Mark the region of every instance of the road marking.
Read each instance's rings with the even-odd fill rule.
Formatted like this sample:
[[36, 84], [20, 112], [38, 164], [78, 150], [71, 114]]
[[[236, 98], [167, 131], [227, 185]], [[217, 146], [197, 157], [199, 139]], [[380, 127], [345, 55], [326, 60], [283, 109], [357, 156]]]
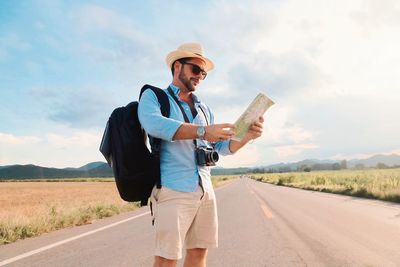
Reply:
[[250, 193], [254, 195], [257, 200], [260, 204], [261, 209], [262, 209], [265, 216], [269, 219], [275, 218], [272, 212], [263, 200], [253, 191], [247, 183], [246, 183], [248, 190], [249, 188]]
[[268, 219], [272, 219], [274, 217], [271, 211], [265, 204], [261, 204], [261, 207], [265, 215]]
[[90, 235], [107, 229], [118, 225], [129, 221], [146, 215], [150, 213], [150, 211], [147, 211], [147, 212], [128, 218], [121, 221], [117, 222], [111, 224], [91, 231], [72, 237], [55, 243], [51, 244], [29, 252], [24, 253], [20, 255], [0, 262], [0, 266], [5, 266], [5, 265], [22, 259], [33, 255], [50, 249], [61, 245], [81, 238]]
[[[90, 235], [107, 229], [118, 225], [134, 219], [150, 214], [150, 210], [146, 212], [129, 218], [123, 220], [91, 231], [60, 241], [53, 244], [48, 245], [35, 250], [30, 251], [6, 260], [0, 262], [0, 266], [4, 266], [11, 263], [22, 259], [33, 255], [50, 249], [64, 244], [81, 238]], [[226, 186], [231, 184], [232, 183], [228, 183], [214, 190], [218, 191]]]

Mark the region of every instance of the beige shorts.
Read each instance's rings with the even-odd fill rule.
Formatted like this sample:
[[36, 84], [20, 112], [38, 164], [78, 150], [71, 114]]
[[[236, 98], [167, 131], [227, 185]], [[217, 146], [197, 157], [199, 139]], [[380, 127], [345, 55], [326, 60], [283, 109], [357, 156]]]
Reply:
[[160, 189], [154, 188], [151, 197], [155, 230], [156, 234], [155, 251], [155, 255], [170, 259], [178, 259], [182, 258], [182, 250], [185, 245], [185, 249], [198, 248], [213, 248], [218, 246], [218, 225], [215, 195], [213, 191], [204, 193], [200, 185], [198, 190], [191, 193], [175, 191], [165, 187]]

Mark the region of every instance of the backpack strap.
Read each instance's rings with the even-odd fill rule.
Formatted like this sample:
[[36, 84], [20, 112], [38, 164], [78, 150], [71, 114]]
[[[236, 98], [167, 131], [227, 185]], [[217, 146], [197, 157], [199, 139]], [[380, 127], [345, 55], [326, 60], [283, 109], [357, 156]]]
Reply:
[[[169, 118], [170, 112], [170, 105], [168, 95], [161, 89], [157, 87], [151, 85], [145, 84], [141, 89], [139, 97], [139, 101], [144, 91], [148, 89], [152, 90], [155, 94], [157, 98], [160, 105], [161, 114], [165, 117]], [[155, 166], [157, 166], [155, 172], [155, 174], [157, 178], [157, 188], [161, 188], [161, 178], [160, 163], [160, 159], [161, 139], [152, 137], [153, 136], [149, 136], [151, 148], [152, 150], [153, 159], [155, 160]]]
[[139, 101], [144, 91], [148, 89], [151, 89], [155, 94], [161, 107], [160, 107], [162, 115], [165, 117], [169, 117], [170, 113], [170, 108], [168, 96], [163, 90], [157, 87], [150, 85], [147, 84], [142, 87], [140, 92]]

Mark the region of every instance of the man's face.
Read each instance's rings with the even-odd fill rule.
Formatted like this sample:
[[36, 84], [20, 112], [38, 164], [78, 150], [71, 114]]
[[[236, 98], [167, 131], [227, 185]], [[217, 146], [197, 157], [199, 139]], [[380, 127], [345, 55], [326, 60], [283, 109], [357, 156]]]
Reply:
[[187, 89], [190, 93], [191, 92], [195, 91], [197, 86], [199, 85], [201, 80], [204, 79], [202, 72], [198, 73], [197, 75], [193, 73], [193, 67], [197, 68], [196, 67], [196, 66], [200, 67], [200, 69], [204, 70], [206, 66], [205, 62], [202, 60], [198, 58], [192, 58], [188, 60], [187, 59], [186, 63], [181, 63], [181, 67], [178, 78]]

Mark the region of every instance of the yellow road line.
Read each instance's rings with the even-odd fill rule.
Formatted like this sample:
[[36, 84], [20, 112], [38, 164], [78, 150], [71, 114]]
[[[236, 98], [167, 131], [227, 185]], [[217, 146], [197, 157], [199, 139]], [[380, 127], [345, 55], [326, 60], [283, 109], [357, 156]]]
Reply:
[[262, 204], [261, 203], [261, 207], [263, 211], [265, 216], [269, 219], [272, 219], [274, 217], [271, 211], [266, 205]]
[[249, 187], [247, 183], [246, 184], [251, 194], [253, 194], [257, 200], [260, 204], [260, 206], [266, 218], [271, 219], [275, 217], [270, 209], [262, 199]]

